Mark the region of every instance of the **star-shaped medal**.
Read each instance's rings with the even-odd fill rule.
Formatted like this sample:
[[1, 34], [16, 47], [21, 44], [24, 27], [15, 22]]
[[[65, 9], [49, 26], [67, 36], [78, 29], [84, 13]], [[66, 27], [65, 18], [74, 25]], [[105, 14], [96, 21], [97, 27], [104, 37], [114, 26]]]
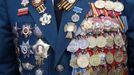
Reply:
[[26, 6], [29, 4], [29, 0], [22, 0], [21, 5], [25, 7]]
[[20, 44], [21, 51], [25, 58], [28, 57], [29, 57], [30, 54], [33, 54], [33, 52], [30, 48], [32, 47], [29, 45], [29, 40], [25, 43], [26, 42], [22, 42], [21, 46]]
[[33, 48], [35, 55], [36, 64], [38, 65], [42, 65], [44, 61], [45, 60], [43, 59], [48, 57], [48, 52], [50, 45], [49, 45], [45, 43], [44, 43], [40, 38], [34, 46], [33, 44]]

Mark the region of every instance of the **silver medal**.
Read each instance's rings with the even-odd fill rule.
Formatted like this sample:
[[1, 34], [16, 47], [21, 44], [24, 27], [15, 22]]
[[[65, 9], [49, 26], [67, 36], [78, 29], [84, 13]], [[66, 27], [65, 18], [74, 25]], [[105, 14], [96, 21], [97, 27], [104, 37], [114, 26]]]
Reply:
[[78, 46], [79, 43], [77, 43], [77, 40], [73, 39], [70, 43], [67, 48], [67, 51], [74, 53], [78, 50], [79, 47]]
[[86, 39], [82, 38], [78, 40], [79, 48], [84, 49], [86, 49], [89, 45], [89, 43]]
[[48, 51], [50, 47], [51, 46], [45, 43], [44, 43], [40, 38], [34, 46], [33, 44], [33, 49], [35, 54], [36, 64], [41, 65], [42, 65], [44, 61], [45, 60], [43, 59], [48, 57]]
[[20, 45], [21, 51], [24, 55], [24, 57], [29, 57], [30, 54], [33, 54], [33, 51], [29, 48], [32, 46], [29, 45], [29, 41], [25, 42], [27, 43], [23, 42], [22, 41], [22, 45]]
[[37, 25], [35, 25], [34, 30], [35, 31], [33, 31], [35, 35], [39, 38], [41, 38], [43, 34], [42, 33], [40, 29]]
[[46, 13], [44, 13], [42, 17], [40, 19], [41, 24], [43, 25], [47, 25], [51, 23], [52, 16]]
[[35, 73], [35, 75], [43, 75], [43, 71], [41, 69], [37, 69]]
[[26, 70], [32, 70], [35, 66], [29, 63], [22, 63], [23, 68]]
[[80, 18], [80, 16], [79, 15], [75, 13], [74, 16], [73, 14], [71, 18], [73, 22], [78, 22]]
[[26, 6], [29, 4], [29, 0], [22, 0], [21, 5], [25, 7]]

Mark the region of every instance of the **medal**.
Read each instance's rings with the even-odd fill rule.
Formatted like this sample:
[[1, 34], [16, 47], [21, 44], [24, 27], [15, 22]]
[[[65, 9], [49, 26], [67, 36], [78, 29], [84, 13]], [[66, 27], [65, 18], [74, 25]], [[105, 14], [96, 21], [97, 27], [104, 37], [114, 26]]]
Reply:
[[21, 51], [24, 56], [24, 58], [29, 57], [30, 54], [33, 54], [33, 52], [30, 48], [32, 47], [29, 45], [29, 41], [25, 42], [27, 43], [23, 42], [22, 42], [21, 46], [20, 44]]
[[107, 75], [107, 68], [103, 67], [99, 67], [99, 70], [98, 74], [101, 75]]
[[78, 42], [79, 48], [84, 49], [86, 49], [89, 45], [89, 43], [86, 39], [82, 38], [78, 40]]
[[78, 22], [80, 18], [80, 16], [79, 15], [75, 13], [71, 18], [73, 22]]
[[26, 6], [29, 4], [29, 0], [22, 0], [21, 5], [25, 7]]
[[72, 68], [78, 68], [77, 61], [77, 56], [76, 56], [72, 54], [71, 56], [70, 65]]
[[79, 7], [77, 7], [75, 6], [73, 10], [75, 13], [71, 18], [73, 22], [78, 22], [80, 18], [80, 15], [79, 17], [78, 13], [82, 13], [82, 11], [83, 9]]
[[39, 69], [37, 69], [35, 73], [35, 75], [43, 75], [43, 73], [44, 75], [43, 70]]
[[44, 0], [32, 0], [32, 4], [36, 9], [39, 13], [45, 13], [43, 12], [47, 9], [46, 8], [44, 4]]
[[41, 16], [40, 21], [42, 25], [46, 25], [51, 23], [52, 16], [47, 14], [48, 13], [44, 13], [42, 17]]
[[34, 7], [38, 7], [42, 4], [44, 4], [44, 0], [32, 0], [32, 4]]
[[114, 56], [115, 61], [121, 63], [123, 60], [123, 53], [122, 53], [119, 51], [117, 51]]
[[22, 33], [25, 37], [26, 38], [32, 34], [31, 27], [30, 25], [23, 25], [22, 29]]
[[121, 68], [116, 68], [115, 73], [115, 75], [123, 75], [123, 69]]
[[51, 46], [45, 43], [44, 43], [40, 38], [35, 45], [34, 44], [33, 49], [35, 53], [36, 64], [41, 65], [43, 64], [44, 60], [44, 58], [47, 58], [49, 56], [47, 55], [49, 48]]
[[71, 38], [69, 39], [73, 38], [73, 31], [75, 33], [77, 29], [77, 25], [76, 27], [75, 23], [70, 22], [66, 24], [64, 28], [64, 31], [67, 32], [66, 38]]
[[90, 18], [83, 20], [83, 21], [81, 25], [82, 30], [87, 33], [90, 32], [92, 32], [94, 28], [94, 25], [92, 23], [91, 18]]
[[121, 2], [117, 1], [115, 2], [114, 3], [114, 10], [117, 12], [122, 12], [124, 10], [124, 6]]
[[118, 35], [117, 34], [114, 38], [114, 41], [117, 46], [121, 47], [123, 44], [123, 40], [122, 36]]
[[105, 9], [109, 10], [113, 10], [114, 6], [114, 2], [113, 2], [109, 0], [110, 1], [106, 1], [105, 5]]
[[100, 59], [100, 63], [101, 65], [105, 65], [106, 63], [105, 59], [106, 55], [105, 53], [101, 52], [100, 54], [99, 52]]
[[79, 44], [78, 42], [77, 44], [77, 40], [73, 39], [70, 43], [67, 48], [67, 51], [74, 53], [79, 49], [78, 43]]
[[22, 67], [26, 70], [31, 70], [36, 66], [31, 65], [33, 64], [27, 63], [22, 63]]
[[91, 36], [87, 38], [87, 39], [89, 43], [89, 48], [95, 48], [97, 44], [96, 39], [95, 37]]
[[97, 0], [95, 3], [96, 8], [97, 8], [101, 9], [105, 7], [105, 1], [99, 0]]
[[89, 64], [89, 58], [85, 55], [80, 55], [79, 57], [78, 55], [77, 63], [80, 68], [86, 68]]
[[107, 45], [106, 46], [111, 48], [112, 46], [113, 48], [114, 42], [114, 38], [111, 36], [107, 36], [106, 38], [107, 42]]
[[105, 47], [107, 43], [106, 38], [102, 36], [98, 36], [100, 37], [97, 37], [96, 42], [97, 42], [97, 46], [101, 48]]
[[41, 38], [43, 34], [42, 33], [40, 29], [36, 24], [33, 31], [35, 35], [39, 38]]
[[99, 55], [97, 54], [93, 55], [92, 55], [89, 60], [90, 60], [90, 65], [95, 66], [99, 66], [101, 62], [100, 59]]
[[106, 60], [108, 64], [112, 64], [114, 60], [114, 58], [113, 54], [109, 51], [106, 55]]

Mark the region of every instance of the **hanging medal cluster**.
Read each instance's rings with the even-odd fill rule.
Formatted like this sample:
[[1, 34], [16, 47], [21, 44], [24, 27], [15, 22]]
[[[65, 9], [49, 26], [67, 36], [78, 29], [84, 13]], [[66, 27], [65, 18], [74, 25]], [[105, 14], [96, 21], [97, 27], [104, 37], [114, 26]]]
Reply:
[[[72, 75], [127, 75], [127, 68], [126, 64], [127, 60], [126, 47], [126, 41], [125, 32], [128, 30], [127, 21], [126, 17], [121, 15], [123, 10], [124, 10], [124, 6], [121, 2], [117, 1], [114, 2], [109, 0], [103, 1], [105, 0], [98, 0], [94, 3], [90, 3], [90, 8], [91, 8], [88, 13], [89, 14], [86, 14], [85, 18], [81, 24], [81, 27], [77, 29], [75, 33], [75, 37], [71, 37], [71, 41], [68, 46], [67, 49], [67, 51], [71, 52], [70, 66], [73, 68], [72, 73]], [[70, 35], [73, 31], [75, 27], [74, 24], [70, 24], [68, 24], [73, 26], [65, 26], [65, 31], [68, 31], [67, 36], [68, 34]], [[72, 21], [75, 23], [77, 20], [78, 19], [78, 12], [75, 11], [75, 13], [72, 17], [73, 19]], [[76, 9], [80, 10], [79, 8], [75, 7], [73, 8], [78, 8]], [[77, 16], [77, 17], [75, 17], [73, 18], [73, 16]]]
[[[18, 27], [17, 23], [14, 27], [14, 32], [16, 36], [16, 38], [15, 42], [17, 51], [16, 50], [18, 57], [18, 58], [20, 65], [20, 71], [22, 74], [23, 75], [23, 72], [28, 71], [32, 71], [30, 72], [29, 73], [29, 74], [35, 70], [35, 75], [44, 75], [44, 70], [43, 70], [45, 59], [47, 60], [48, 56], [48, 51], [50, 47], [50, 45], [46, 43], [42, 40], [43, 37], [42, 32], [38, 26], [36, 25], [33, 27], [32, 28], [30, 24], [26, 24], [21, 27]], [[36, 36], [38, 39], [35, 44], [31, 44], [30, 39], [30, 37], [34, 37], [32, 36]], [[24, 38], [24, 40], [21, 39]]]
[[[13, 31], [15, 35], [16, 39], [15, 40], [16, 48], [16, 52], [18, 56], [18, 59], [20, 63], [20, 68], [19, 68], [22, 75], [24, 74], [22, 73], [28, 72], [29, 74], [29, 75], [33, 74], [38, 75], [42, 75], [46, 74], [44, 72], [44, 66], [45, 58], [47, 62], [48, 55], [48, 51], [50, 47], [50, 45], [44, 42], [43, 39], [43, 34], [39, 26], [36, 23], [34, 26], [30, 24], [27, 24], [29, 23], [23, 24], [23, 23], [20, 25], [16, 23], [16, 24], [13, 29]], [[32, 4], [34, 8], [35, 7], [37, 11], [41, 16], [42, 14], [42, 17], [40, 17], [40, 21], [42, 25], [47, 25], [51, 23], [51, 15], [50, 15], [46, 13], [45, 12], [46, 8], [44, 4], [44, 0], [32, 0]], [[22, 8], [18, 10], [18, 16], [22, 16], [27, 15], [29, 11], [28, 8], [29, 0], [22, 0], [21, 2]], [[30, 38], [32, 38], [35, 37], [37, 38], [37, 42], [36, 40], [34, 44], [34, 40], [32, 40], [32, 43]]]

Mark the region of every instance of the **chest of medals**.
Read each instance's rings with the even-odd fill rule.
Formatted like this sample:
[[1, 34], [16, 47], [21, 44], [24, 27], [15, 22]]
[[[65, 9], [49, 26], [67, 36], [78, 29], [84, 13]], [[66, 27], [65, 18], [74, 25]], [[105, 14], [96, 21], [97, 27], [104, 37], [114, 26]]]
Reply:
[[114, 2], [110, 0], [102, 1], [104, 0], [98, 0], [93, 3], [91, 2], [89, 3], [90, 9], [85, 15], [85, 19], [80, 23], [80, 27], [77, 27], [76, 23], [80, 20], [80, 16], [79, 16], [83, 10], [82, 8], [74, 6], [75, 7], [71, 10], [74, 11], [74, 15], [71, 16], [72, 23], [68, 22], [66, 26], [65, 24], [65, 32], [67, 33], [66, 38], [70, 39], [71, 41], [68, 46], [67, 49], [71, 54], [70, 65], [73, 69], [72, 71], [72, 75], [124, 75], [127, 70], [126, 62], [127, 62], [126, 46], [127, 44], [126, 40], [125, 33], [128, 27], [126, 17], [121, 14], [124, 9], [124, 5], [121, 2], [117, 1]]

